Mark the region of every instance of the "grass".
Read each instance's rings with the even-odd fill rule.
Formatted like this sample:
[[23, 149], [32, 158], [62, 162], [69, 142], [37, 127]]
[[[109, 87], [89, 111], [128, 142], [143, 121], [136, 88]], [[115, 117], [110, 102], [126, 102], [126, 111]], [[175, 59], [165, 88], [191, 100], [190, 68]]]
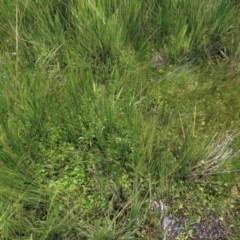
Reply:
[[233, 1], [161, 1], [113, 1], [88, 0], [83, 2], [79, 1], [25, 1], [7, 2], [0, 0], [1, 12], [0, 23], [1, 46], [0, 65], [1, 76], [0, 87], [0, 238], [21, 240], [40, 239], [68, 239], [156, 239], [165, 237], [159, 226], [159, 213], [151, 212], [151, 204], [156, 200], [162, 199], [168, 206], [174, 217], [185, 217], [187, 221], [183, 233], [177, 239], [187, 239], [195, 234], [191, 232], [191, 223], [205, 219], [207, 214], [215, 215], [224, 222], [226, 239], [239, 239], [239, 229], [239, 131], [240, 118], [239, 103], [239, 61], [240, 55], [239, 38], [239, 4]]

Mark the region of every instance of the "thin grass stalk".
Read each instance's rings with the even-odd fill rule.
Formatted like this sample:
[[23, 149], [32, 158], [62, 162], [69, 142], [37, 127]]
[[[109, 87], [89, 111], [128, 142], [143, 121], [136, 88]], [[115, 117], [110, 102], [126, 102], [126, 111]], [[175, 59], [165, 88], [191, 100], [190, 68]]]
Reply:
[[15, 71], [16, 76], [15, 83], [16, 91], [18, 87], [17, 81], [18, 77], [18, 69], [19, 53], [19, 35], [18, 20], [19, 5], [19, 1], [17, 0], [16, 3], [16, 18], [15, 22], [16, 20], [15, 31], [15, 42], [16, 56]]

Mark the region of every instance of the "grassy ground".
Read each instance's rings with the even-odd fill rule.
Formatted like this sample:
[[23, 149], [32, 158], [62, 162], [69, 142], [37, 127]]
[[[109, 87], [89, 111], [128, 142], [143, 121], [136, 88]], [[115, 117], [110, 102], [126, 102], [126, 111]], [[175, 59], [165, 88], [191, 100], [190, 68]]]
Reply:
[[235, 1], [212, 0], [180, 1], [145, 1], [141, 0], [121, 1], [116, 0], [56, 1], [7, 1], [0, 0], [0, 71], [1, 75], [0, 90], [0, 238], [8, 240], [53, 239], [75, 240], [80, 239], [167, 239], [159, 224], [159, 214], [153, 213], [150, 207], [154, 200], [163, 200], [175, 218], [183, 217], [187, 219], [183, 232], [177, 239], [197, 239], [196, 233], [192, 232], [191, 225], [203, 221], [209, 214], [223, 222], [225, 239], [239, 239], [240, 204], [239, 199], [240, 161], [238, 152], [240, 143], [240, 63], [240, 27], [239, 3]]

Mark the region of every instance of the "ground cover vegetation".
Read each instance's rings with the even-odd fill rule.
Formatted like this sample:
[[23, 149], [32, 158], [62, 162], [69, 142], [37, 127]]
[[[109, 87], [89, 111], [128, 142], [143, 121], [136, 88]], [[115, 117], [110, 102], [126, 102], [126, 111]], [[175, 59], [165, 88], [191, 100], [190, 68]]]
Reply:
[[238, 1], [210, 0], [147, 0], [110, 0], [67, 0], [38, 0], [32, 1], [24, 0], [10, 1], [0, 0], [0, 146], [0, 238], [8, 240], [17, 239], [21, 240], [134, 239], [172, 239], [163, 228], [158, 211], [153, 211], [152, 203], [162, 201], [168, 206], [168, 210], [175, 219], [184, 219], [184, 223], [175, 239], [204, 239], [190, 226], [215, 218], [208, 225], [214, 225], [215, 219], [221, 223], [216, 230], [222, 235], [215, 238], [210, 229], [208, 239], [240, 239], [240, 185], [239, 130], [240, 124], [240, 7]]

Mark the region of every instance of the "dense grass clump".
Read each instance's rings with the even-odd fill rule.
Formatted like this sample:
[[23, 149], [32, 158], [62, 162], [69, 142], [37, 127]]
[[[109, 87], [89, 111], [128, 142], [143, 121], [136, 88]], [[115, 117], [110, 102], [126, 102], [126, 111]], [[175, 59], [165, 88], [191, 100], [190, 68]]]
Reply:
[[183, 221], [181, 233], [175, 239], [197, 239], [201, 233], [193, 231], [192, 226], [213, 218], [222, 222], [217, 232], [225, 235], [225, 239], [238, 239], [240, 235], [239, 228], [239, 178], [240, 164], [239, 160], [240, 88], [239, 84], [240, 36], [240, 11], [238, 1], [209, 0], [179, 1], [174, 0], [162, 1], [125, 0], [47, 1], [0, 1], [0, 72], [1, 76], [0, 89], [0, 238], [8, 240], [53, 239], [75, 240], [84, 239], [168, 239], [170, 232], [164, 228], [163, 211], [154, 212], [153, 204], [165, 202], [174, 218]]

